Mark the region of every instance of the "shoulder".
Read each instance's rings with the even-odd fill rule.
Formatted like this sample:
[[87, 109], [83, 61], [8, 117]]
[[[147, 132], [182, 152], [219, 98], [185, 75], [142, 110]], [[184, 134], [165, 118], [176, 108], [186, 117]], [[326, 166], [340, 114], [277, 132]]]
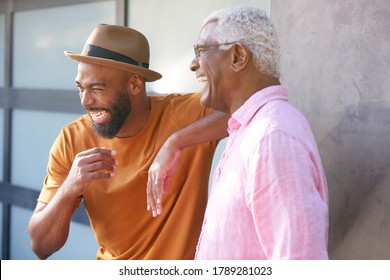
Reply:
[[98, 139], [98, 137], [93, 128], [90, 118], [89, 114], [84, 114], [77, 119], [66, 125], [62, 128], [58, 136], [57, 135], [56, 143], [66, 147], [73, 146], [82, 146], [87, 143], [94, 142]]
[[187, 94], [171, 94], [163, 96], [152, 96], [152, 104], [154, 104], [155, 109], [164, 110], [166, 114], [170, 114], [174, 118], [178, 118], [182, 120], [187, 120], [194, 121], [206, 115], [213, 110], [205, 108], [200, 104], [201, 93], [189, 93]]
[[168, 124], [173, 126], [176, 130], [184, 127], [202, 118], [208, 114], [212, 112], [212, 110], [204, 107], [200, 103], [201, 93], [196, 93], [178, 94], [174, 93], [170, 94], [161, 96], [150, 96], [151, 100], [151, 109], [153, 116], [160, 120], [160, 126], [163, 122], [165, 127]]
[[150, 96], [154, 103], [159, 104], [163, 104], [168, 105], [175, 106], [187, 103], [191, 103], [201, 107], [200, 102], [200, 98], [201, 94], [199, 93], [191, 93], [185, 94], [173, 93], [171, 94], [154, 96]]
[[90, 132], [92, 128], [91, 126], [91, 122], [90, 117], [86, 114], [84, 114], [77, 119], [70, 123], [66, 125], [62, 128], [62, 133], [73, 133]]

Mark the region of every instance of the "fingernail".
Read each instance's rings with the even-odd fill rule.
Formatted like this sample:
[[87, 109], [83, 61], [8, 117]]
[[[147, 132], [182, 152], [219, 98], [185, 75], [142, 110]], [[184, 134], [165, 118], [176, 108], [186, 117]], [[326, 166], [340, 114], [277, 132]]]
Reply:
[[115, 156], [117, 153], [115, 150], [111, 150], [111, 155]]

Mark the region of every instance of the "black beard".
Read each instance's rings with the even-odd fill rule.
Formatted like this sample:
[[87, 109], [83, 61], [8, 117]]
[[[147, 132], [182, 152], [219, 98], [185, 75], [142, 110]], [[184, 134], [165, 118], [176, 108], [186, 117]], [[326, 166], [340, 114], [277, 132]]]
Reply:
[[[117, 103], [114, 104], [111, 110], [103, 109], [107, 111], [111, 116], [111, 120], [107, 125], [103, 125], [97, 124], [92, 121], [93, 126], [95, 131], [100, 137], [112, 139], [117, 135], [129, 113], [131, 109], [130, 101], [126, 93], [121, 95]], [[89, 110], [97, 108], [86, 108]]]

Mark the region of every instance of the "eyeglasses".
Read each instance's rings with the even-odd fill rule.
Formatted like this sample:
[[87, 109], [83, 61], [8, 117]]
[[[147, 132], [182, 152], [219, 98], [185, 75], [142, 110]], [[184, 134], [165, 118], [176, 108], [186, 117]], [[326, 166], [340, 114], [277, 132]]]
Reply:
[[209, 45], [194, 45], [194, 50], [196, 59], [199, 60], [202, 52], [206, 51], [206, 49], [212, 47], [216, 46], [229, 45], [237, 43], [235, 42], [228, 42], [230, 43], [225, 43]]

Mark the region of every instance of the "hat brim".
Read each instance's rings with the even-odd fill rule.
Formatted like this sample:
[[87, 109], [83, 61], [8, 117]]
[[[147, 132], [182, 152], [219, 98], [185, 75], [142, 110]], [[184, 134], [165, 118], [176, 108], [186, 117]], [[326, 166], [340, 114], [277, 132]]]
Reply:
[[151, 82], [155, 81], [163, 77], [161, 74], [152, 70], [142, 67], [130, 64], [109, 59], [102, 58], [82, 55], [78, 54], [68, 51], [64, 51], [64, 54], [68, 57], [79, 62], [83, 62], [116, 68], [133, 73], [138, 74], [144, 77], [146, 81]]

